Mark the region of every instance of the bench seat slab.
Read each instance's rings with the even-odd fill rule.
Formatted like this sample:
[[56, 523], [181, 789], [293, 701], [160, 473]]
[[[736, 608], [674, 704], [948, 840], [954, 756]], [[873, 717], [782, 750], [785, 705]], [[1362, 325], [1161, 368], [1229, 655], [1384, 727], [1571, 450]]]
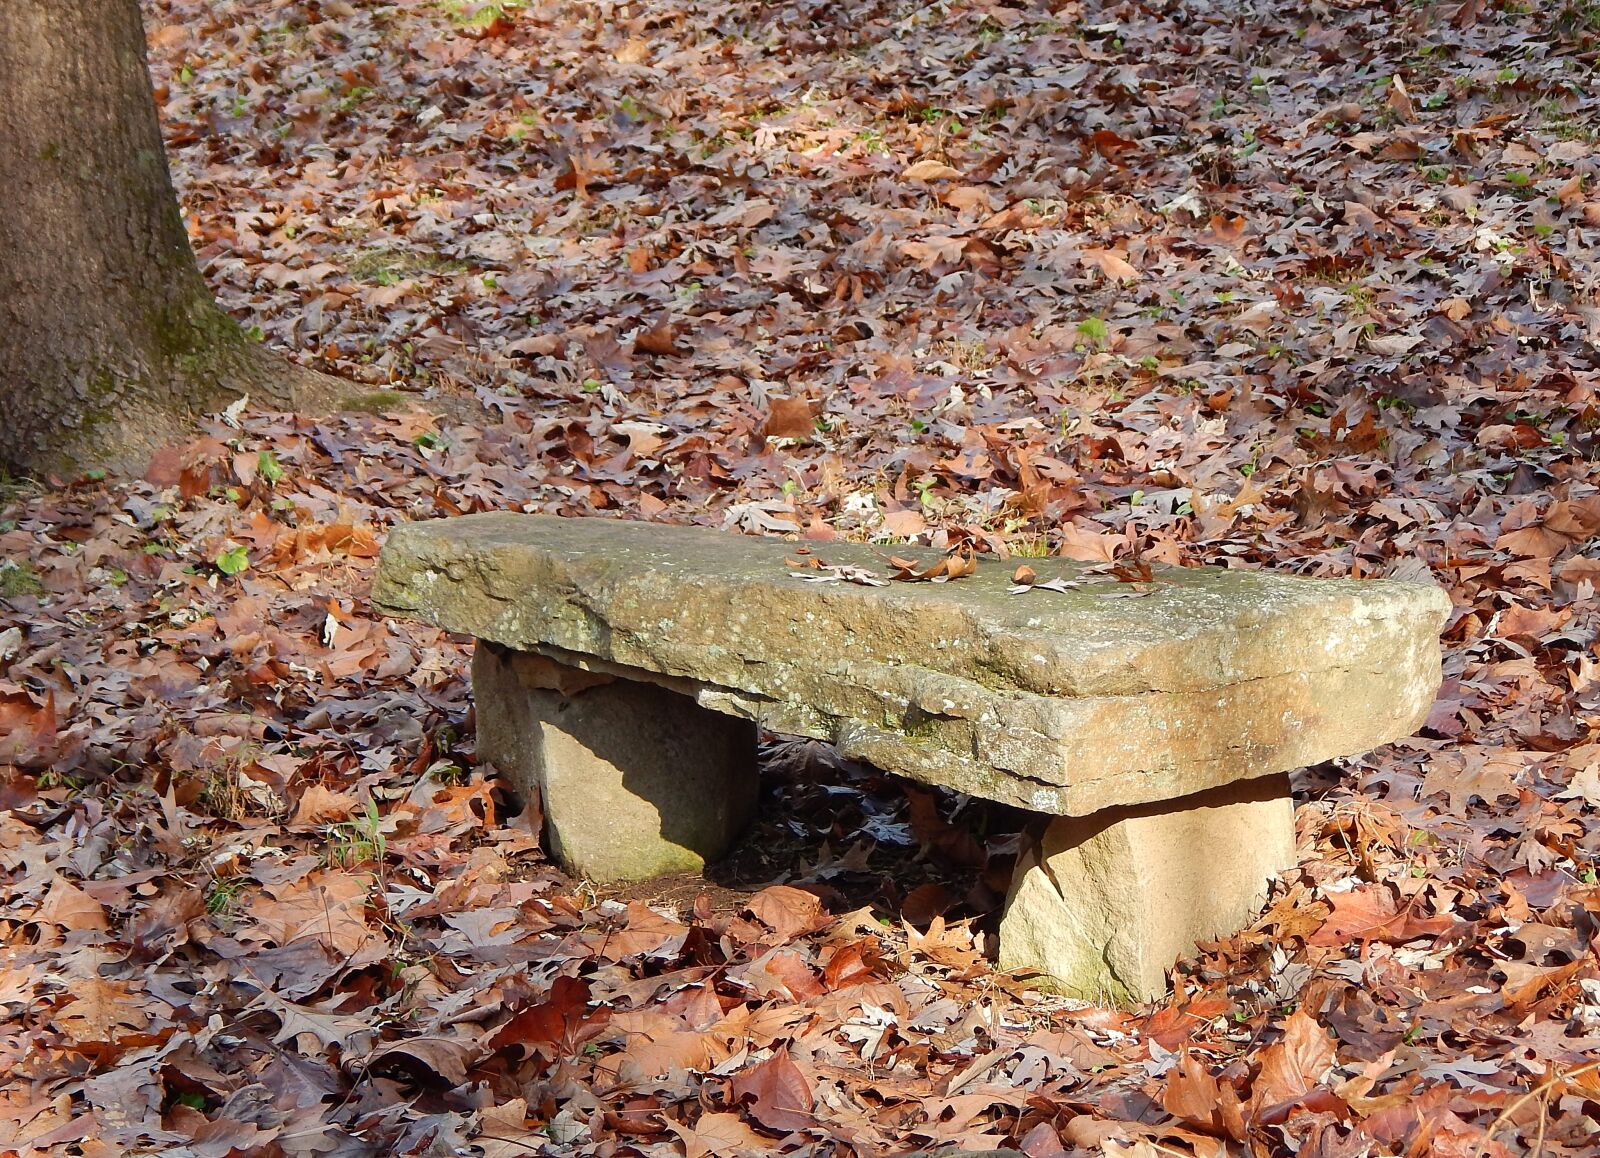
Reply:
[[538, 655], [510, 651], [479, 642], [472, 669], [479, 750], [524, 796], [542, 803], [548, 852], [570, 873], [600, 883], [645, 879], [676, 872], [696, 871], [728, 852], [751, 819], [759, 792], [756, 768], [757, 729], [753, 722], [702, 709], [693, 699], [653, 684], [619, 680], [562, 667]]
[[1251, 922], [1260, 911], [1272, 878], [1295, 864], [1293, 806], [1286, 774], [1240, 781], [1195, 795], [1153, 804], [1111, 809], [1086, 817], [1053, 818], [1032, 834], [1019, 857], [1000, 930], [999, 965], [1038, 974], [1039, 986], [1091, 1000], [1144, 1001], [1166, 992], [1166, 973], [1178, 958], [1192, 955], [1197, 943], [1230, 935]]
[[[797, 544], [679, 526], [510, 514], [481, 514], [395, 527], [384, 546], [373, 594], [375, 605], [515, 649], [693, 695], [702, 707], [756, 721], [771, 731], [817, 738], [885, 771], [1044, 813], [1084, 816], [1111, 807], [1182, 797], [1226, 783], [1356, 754], [1410, 733], [1425, 719], [1441, 679], [1437, 637], [1450, 603], [1437, 587], [1406, 582], [1317, 580], [1211, 568], [1158, 567], [1148, 592], [1084, 573], [1084, 565], [1058, 559], [1029, 560], [1039, 579], [1084, 583], [1077, 589], [1010, 594], [1015, 562], [984, 559], [970, 577], [945, 584], [808, 582]], [[887, 572], [883, 549], [830, 542], [808, 558]], [[929, 561], [939, 556], [898, 547], [893, 552]]]

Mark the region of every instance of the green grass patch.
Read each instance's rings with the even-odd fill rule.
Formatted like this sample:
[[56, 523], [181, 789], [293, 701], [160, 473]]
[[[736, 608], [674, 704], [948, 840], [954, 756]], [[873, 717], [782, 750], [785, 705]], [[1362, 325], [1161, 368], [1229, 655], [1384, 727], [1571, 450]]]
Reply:
[[467, 272], [467, 263], [435, 253], [390, 247], [380, 247], [360, 252], [348, 265], [348, 274], [359, 280], [385, 286], [392, 285], [411, 277], [446, 274], [452, 275]]
[[13, 598], [38, 595], [42, 593], [44, 588], [36, 572], [30, 564], [9, 559], [0, 560], [0, 598]]

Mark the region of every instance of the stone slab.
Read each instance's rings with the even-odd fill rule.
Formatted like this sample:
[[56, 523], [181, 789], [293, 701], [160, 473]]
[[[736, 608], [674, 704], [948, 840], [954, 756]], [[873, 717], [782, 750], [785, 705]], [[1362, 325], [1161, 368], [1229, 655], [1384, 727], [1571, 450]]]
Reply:
[[524, 796], [537, 795], [543, 808], [548, 851], [567, 871], [596, 882], [640, 880], [675, 872], [696, 871], [727, 853], [752, 818], [758, 794], [756, 726], [750, 721], [707, 712], [684, 695], [651, 684], [620, 681], [562, 669], [539, 657], [480, 643], [473, 659], [473, 680], [479, 754], [493, 763]]
[[[1423, 583], [1303, 579], [1274, 573], [1158, 567], [1152, 593], [1142, 598], [1111, 597], [1105, 588], [1007, 594], [1015, 563], [983, 558], [974, 576], [945, 584], [895, 583], [882, 587], [802, 582], [784, 565], [798, 545], [683, 526], [496, 513], [408, 524], [393, 529], [383, 550], [372, 596], [378, 607], [582, 669], [665, 685], [714, 710], [749, 719], [777, 732], [815, 737], [883, 770], [1046, 813], [1083, 816], [1106, 808], [1186, 796], [1215, 786], [1362, 752], [1410, 733], [1425, 719], [1441, 679], [1438, 634], [1450, 607], [1442, 590]], [[927, 551], [832, 543], [812, 546], [826, 562], [889, 572], [888, 554], [934, 559]], [[1059, 559], [1028, 559], [1040, 580], [1081, 577], [1085, 566]]]
[[1178, 959], [1192, 954], [1198, 942], [1233, 934], [1259, 914], [1272, 877], [1295, 864], [1293, 806], [1286, 774], [1233, 783], [1179, 800], [1106, 810], [1091, 817], [1055, 817], [1022, 848], [1000, 929], [999, 967], [1037, 972], [1033, 984], [1092, 1001], [1118, 1003], [1148, 1000], [1166, 992], [1166, 972]]

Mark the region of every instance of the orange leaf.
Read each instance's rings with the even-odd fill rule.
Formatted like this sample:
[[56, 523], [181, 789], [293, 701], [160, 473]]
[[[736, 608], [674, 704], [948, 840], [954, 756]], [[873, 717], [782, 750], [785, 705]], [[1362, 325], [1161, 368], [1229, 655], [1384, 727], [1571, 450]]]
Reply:
[[923, 181], [960, 178], [962, 175], [961, 171], [941, 162], [929, 159], [924, 159], [913, 164], [904, 170], [901, 175], [902, 179]]
[[770, 402], [770, 411], [762, 432], [765, 438], [805, 439], [813, 435], [816, 411], [814, 402], [805, 398], [791, 398], [773, 397]]
[[1141, 276], [1140, 272], [1121, 255], [1113, 250], [1105, 249], [1087, 249], [1080, 252], [1080, 260], [1087, 267], [1095, 269], [1112, 281], [1129, 281], [1138, 280]]
[[660, 356], [678, 355], [684, 353], [676, 345], [676, 327], [670, 323], [661, 323], [637, 335], [633, 344], [634, 352]]
[[1336, 1060], [1334, 1044], [1327, 1031], [1303, 1009], [1297, 1009], [1284, 1024], [1285, 1038], [1263, 1051], [1261, 1069], [1253, 1085], [1251, 1103], [1257, 1115], [1268, 1108], [1302, 1099], [1324, 1081]]
[[736, 1101], [749, 1100], [751, 1116], [768, 1129], [783, 1133], [805, 1129], [815, 1123], [812, 1110], [815, 1103], [811, 1085], [786, 1050], [774, 1054], [771, 1058], [750, 1069], [734, 1075], [730, 1083], [732, 1095]]
[[746, 908], [785, 941], [827, 925], [830, 919], [824, 910], [821, 901], [812, 893], [791, 886], [775, 885], [762, 890], [753, 897]]

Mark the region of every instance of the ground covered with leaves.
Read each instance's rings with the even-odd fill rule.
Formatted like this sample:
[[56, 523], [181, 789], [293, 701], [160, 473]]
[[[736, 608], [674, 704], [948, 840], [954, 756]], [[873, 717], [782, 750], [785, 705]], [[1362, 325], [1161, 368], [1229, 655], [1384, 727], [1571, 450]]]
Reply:
[[[366, 412], [320, 422], [241, 409], [131, 481], [47, 480], [7, 491], [0, 530], [0, 1152], [99, 1155], [877, 1155], [956, 1145], [1058, 1155], [1358, 1157], [1593, 1154], [1600, 1123], [1600, 859], [1599, 412], [1600, 10], [1588, 3], [870, 3], [146, 0], [154, 73], [197, 254], [227, 307], [268, 341], [377, 389]], [[1019, 817], [846, 766], [817, 744], [772, 744], [760, 833], [713, 875], [602, 895], [549, 867], [529, 821], [473, 756], [465, 641], [373, 616], [367, 586], [384, 530], [398, 520], [500, 508], [697, 522], [751, 532], [1350, 576], [1432, 576], [1453, 594], [1442, 698], [1417, 738], [1298, 777], [1301, 858], [1255, 926], [1179, 965], [1166, 1002], [1125, 1011], [1044, 997], [987, 965]]]

